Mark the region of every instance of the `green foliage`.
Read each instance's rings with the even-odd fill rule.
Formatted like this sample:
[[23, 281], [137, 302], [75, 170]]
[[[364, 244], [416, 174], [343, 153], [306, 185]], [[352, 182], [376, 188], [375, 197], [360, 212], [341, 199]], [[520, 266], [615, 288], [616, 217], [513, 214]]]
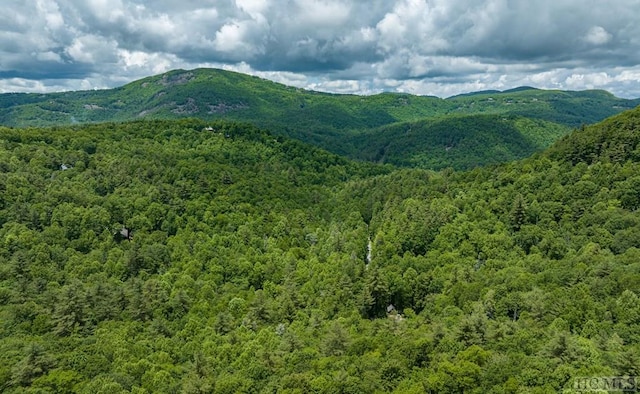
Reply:
[[397, 123], [356, 135], [352, 139], [351, 146], [360, 147], [356, 157], [363, 160], [388, 163], [404, 166], [440, 169], [450, 167], [456, 169], [468, 169], [478, 166], [501, 163], [526, 157], [549, 146], [555, 141], [570, 131], [568, 127], [540, 120], [533, 120], [517, 116], [495, 115], [469, 115], [467, 116], [450, 116], [410, 123]]
[[[640, 121], [640, 109], [635, 109], [606, 120], [599, 124], [588, 127], [582, 127], [571, 135], [560, 141], [551, 151], [552, 157], [567, 160], [575, 164], [582, 162], [589, 164], [599, 161], [623, 164], [629, 160], [636, 161], [640, 158], [640, 136], [638, 132], [638, 125]], [[636, 182], [630, 179], [631, 183]]]
[[[640, 165], [633, 147], [624, 146], [638, 134], [637, 110], [573, 133], [548, 151], [522, 161], [464, 172], [403, 169], [352, 161], [245, 124], [193, 120], [110, 123], [42, 129], [0, 129], [0, 392], [156, 393], [243, 392], [395, 392], [481, 393], [558, 392], [571, 387], [575, 376], [635, 375], [639, 372], [640, 216], [635, 196]], [[182, 83], [181, 73], [174, 73], [161, 83]], [[591, 152], [589, 141], [601, 141], [601, 147]], [[509, 130], [523, 118], [515, 118], [504, 127]], [[495, 116], [476, 118], [493, 124]], [[123, 228], [131, 230], [131, 238], [121, 236]], [[474, 124], [469, 118], [460, 118], [461, 124]]]

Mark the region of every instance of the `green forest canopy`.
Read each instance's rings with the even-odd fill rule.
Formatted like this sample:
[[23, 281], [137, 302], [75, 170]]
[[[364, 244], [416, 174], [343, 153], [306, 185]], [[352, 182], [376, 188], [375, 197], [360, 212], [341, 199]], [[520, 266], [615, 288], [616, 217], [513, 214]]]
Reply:
[[[384, 392], [411, 393], [554, 393], [571, 388], [575, 377], [640, 374], [640, 178], [639, 147], [640, 109], [572, 133], [546, 152], [522, 161], [463, 172], [404, 169], [355, 162], [245, 124], [191, 120], [114, 123], [46, 129], [0, 129], [0, 391], [9, 393], [69, 392], [88, 393]], [[132, 231], [131, 241], [120, 235], [123, 228]]]

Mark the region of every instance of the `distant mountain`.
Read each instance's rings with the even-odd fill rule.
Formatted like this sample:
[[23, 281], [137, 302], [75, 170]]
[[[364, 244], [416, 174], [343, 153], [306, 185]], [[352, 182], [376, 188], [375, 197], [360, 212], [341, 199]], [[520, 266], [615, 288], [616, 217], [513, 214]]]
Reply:
[[321, 131], [369, 128], [402, 120], [413, 119], [447, 113], [451, 106], [443, 100], [436, 98], [387, 93], [373, 96], [339, 95], [309, 91], [238, 73], [215, 69], [199, 69], [190, 71], [178, 70], [136, 81], [116, 89], [45, 94], [0, 94], [0, 123], [11, 126], [59, 125], [81, 122], [121, 121], [148, 118], [155, 119], [195, 117], [209, 120], [223, 118], [248, 121], [288, 127], [314, 133], [308, 128], [317, 128]]
[[[640, 104], [640, 100], [624, 100], [602, 91], [569, 92], [541, 90], [525, 87], [504, 91], [485, 91], [443, 99], [432, 97], [392, 93], [384, 93], [370, 96], [344, 95], [315, 92], [288, 86], [245, 74], [215, 69], [197, 69], [192, 71], [177, 70], [139, 80], [115, 89], [44, 94], [0, 94], [0, 124], [13, 127], [62, 125], [143, 119], [172, 119], [194, 117], [206, 120], [225, 119], [249, 122], [278, 134], [292, 137], [353, 158], [373, 158], [394, 157], [392, 162], [413, 165], [427, 165], [451, 162], [446, 156], [438, 157], [438, 149], [430, 144], [436, 136], [415, 138], [396, 132], [407, 126], [405, 122], [420, 122], [422, 131], [428, 132], [436, 124], [440, 135], [452, 133], [448, 138], [462, 134], [495, 133], [496, 129], [490, 119], [499, 123], [504, 115], [509, 119], [526, 118], [555, 123], [551, 127], [555, 139], [581, 124], [593, 123]], [[410, 157], [400, 150], [389, 156], [370, 153], [387, 151], [390, 145], [410, 147]], [[479, 122], [487, 129], [467, 128], [475, 115], [496, 115]], [[535, 144], [530, 148], [509, 147], [506, 151], [525, 153], [548, 146]], [[480, 165], [495, 161], [469, 159], [463, 167], [474, 163]], [[482, 143], [494, 138], [480, 139], [474, 149], [484, 150]], [[538, 140], [550, 141], [547, 130]], [[492, 157], [523, 157], [509, 153]], [[399, 140], [389, 141], [389, 136], [396, 136]], [[429, 154], [430, 159], [415, 159]], [[453, 115], [455, 120], [443, 121]], [[381, 133], [387, 137], [375, 137]], [[378, 140], [380, 145], [371, 145]]]
[[512, 93], [521, 91], [534, 90], [539, 90], [539, 89], [529, 86], [521, 86], [519, 87], [518, 87], [510, 89], [503, 91], [503, 93]]
[[499, 94], [503, 92], [499, 90], [484, 90], [480, 91], [463, 93], [449, 97], [448, 99], [450, 100], [454, 100], [458, 98], [465, 97], [469, 97], [478, 95], [493, 94]]
[[506, 113], [550, 121], [571, 127], [577, 127], [583, 124], [595, 123], [623, 111], [640, 105], [640, 99], [629, 100], [618, 98], [608, 92], [601, 90], [575, 91], [544, 90], [522, 87], [503, 92], [493, 93], [480, 92], [472, 95], [458, 96], [446, 100], [457, 103], [456, 107], [452, 112], [472, 114], [483, 113], [502, 114]]

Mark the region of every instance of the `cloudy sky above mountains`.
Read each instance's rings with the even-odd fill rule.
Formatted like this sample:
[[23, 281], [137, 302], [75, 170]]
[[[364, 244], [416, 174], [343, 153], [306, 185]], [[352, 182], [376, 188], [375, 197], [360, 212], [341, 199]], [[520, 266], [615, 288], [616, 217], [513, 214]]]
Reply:
[[640, 97], [640, 0], [350, 0], [4, 0], [0, 12], [0, 92], [35, 92], [115, 87], [140, 78], [178, 68], [217, 67], [249, 73], [291, 85], [324, 91], [368, 94], [383, 91], [396, 91], [445, 97], [464, 92], [488, 89], [507, 89], [524, 85], [537, 87], [578, 90], [595, 88], [608, 90], [621, 97]]

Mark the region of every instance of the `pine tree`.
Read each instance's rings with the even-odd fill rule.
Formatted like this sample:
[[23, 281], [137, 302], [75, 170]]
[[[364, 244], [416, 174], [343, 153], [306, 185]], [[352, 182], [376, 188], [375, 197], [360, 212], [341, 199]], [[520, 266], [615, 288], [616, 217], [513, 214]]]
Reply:
[[519, 231], [521, 227], [525, 222], [526, 214], [526, 202], [521, 194], [517, 194], [513, 202], [512, 207], [510, 213], [511, 224], [514, 231]]

